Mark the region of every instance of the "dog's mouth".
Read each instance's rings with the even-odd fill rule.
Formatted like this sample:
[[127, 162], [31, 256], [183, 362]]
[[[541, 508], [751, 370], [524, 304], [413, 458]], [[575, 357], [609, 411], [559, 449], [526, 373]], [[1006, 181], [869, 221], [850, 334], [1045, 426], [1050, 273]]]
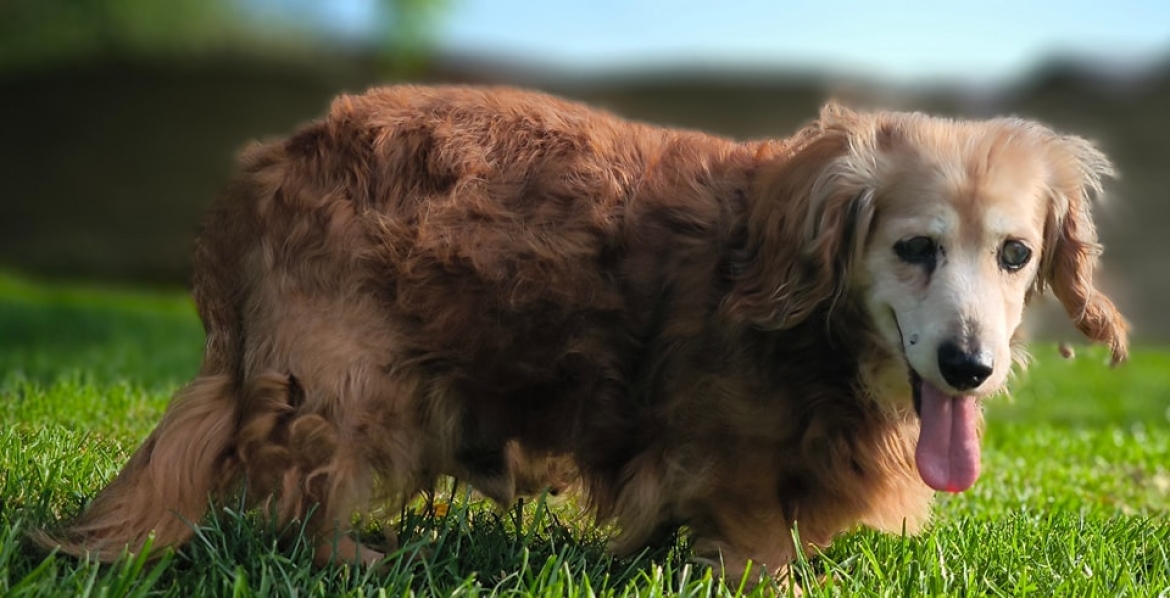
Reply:
[[964, 491], [974, 484], [980, 473], [981, 455], [978, 427], [980, 407], [976, 395], [949, 395], [921, 377], [911, 366], [909, 370], [914, 406], [920, 418], [920, 433], [915, 456], [916, 466], [923, 481], [933, 489], [955, 493]]

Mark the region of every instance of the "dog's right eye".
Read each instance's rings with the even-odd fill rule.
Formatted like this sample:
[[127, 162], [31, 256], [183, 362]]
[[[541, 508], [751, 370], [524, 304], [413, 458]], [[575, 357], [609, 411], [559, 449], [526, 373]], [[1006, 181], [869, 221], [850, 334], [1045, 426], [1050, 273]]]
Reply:
[[920, 236], [896, 242], [894, 246], [894, 250], [900, 259], [907, 263], [916, 264], [930, 264], [935, 260], [937, 252], [937, 246], [934, 240], [928, 237]]

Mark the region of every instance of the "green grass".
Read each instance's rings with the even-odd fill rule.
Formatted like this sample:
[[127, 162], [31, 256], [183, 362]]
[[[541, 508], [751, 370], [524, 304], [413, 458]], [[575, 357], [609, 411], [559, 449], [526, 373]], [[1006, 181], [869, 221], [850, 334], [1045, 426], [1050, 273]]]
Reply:
[[[603, 554], [607, 531], [596, 529], [571, 506], [535, 503], [501, 513], [460, 493], [442, 498], [452, 506], [442, 518], [415, 509], [404, 515], [401, 552], [380, 570], [345, 566], [311, 568], [311, 550], [297, 534], [271, 529], [253, 514], [227, 508], [204, 522], [192, 544], [153, 563], [129, 557], [111, 566], [41, 552], [24, 537], [27, 529], [75, 513], [118, 469], [156, 421], [174, 389], [194, 375], [202, 345], [202, 331], [185, 295], [31, 284], [11, 276], [0, 276], [0, 596], [233, 595], [341, 595], [364, 596], [440, 595], [736, 595], [739, 581], [718, 582], [706, 568], [689, 563], [685, 535], [632, 559], [614, 560]], [[860, 531], [843, 536], [824, 553], [795, 567], [808, 595], [835, 596], [1001, 595], [1006, 596], [1170, 596], [1170, 352], [1149, 348], [1136, 350], [1127, 365], [1110, 371], [1103, 352], [1083, 349], [1074, 361], [1061, 360], [1053, 346], [1034, 347], [1034, 365], [1015, 385], [1014, 398], [990, 406], [983, 477], [972, 491], [939, 499], [933, 528], [916, 538]]]

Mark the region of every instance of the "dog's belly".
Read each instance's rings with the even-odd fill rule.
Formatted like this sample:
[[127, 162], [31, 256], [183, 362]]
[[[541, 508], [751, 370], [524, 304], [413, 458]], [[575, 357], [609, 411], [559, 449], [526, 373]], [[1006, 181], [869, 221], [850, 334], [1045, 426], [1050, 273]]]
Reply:
[[595, 323], [583, 328], [572, 326], [561, 329], [558, 342], [542, 344], [538, 336], [519, 338], [514, 346], [492, 345], [472, 352], [475, 356], [454, 374], [460, 378], [455, 387], [461, 414], [455, 457], [461, 474], [478, 486], [513, 485], [513, 479], [524, 474], [513, 449], [527, 456], [569, 456], [576, 465], [592, 470], [603, 467], [616, 468], [629, 459], [645, 440], [646, 408], [633, 394], [631, 378], [637, 375], [637, 360], [633, 359], [637, 344], [618, 330]]

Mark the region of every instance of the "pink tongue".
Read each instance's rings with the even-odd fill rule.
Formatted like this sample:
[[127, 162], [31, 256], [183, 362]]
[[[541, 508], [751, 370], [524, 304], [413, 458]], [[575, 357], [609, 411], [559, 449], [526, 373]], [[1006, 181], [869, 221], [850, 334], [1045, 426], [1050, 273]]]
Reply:
[[972, 486], [980, 474], [980, 447], [977, 429], [980, 413], [974, 396], [947, 396], [927, 381], [921, 381], [921, 430], [916, 452], [916, 463], [922, 480], [933, 489], [950, 492], [961, 492]]

